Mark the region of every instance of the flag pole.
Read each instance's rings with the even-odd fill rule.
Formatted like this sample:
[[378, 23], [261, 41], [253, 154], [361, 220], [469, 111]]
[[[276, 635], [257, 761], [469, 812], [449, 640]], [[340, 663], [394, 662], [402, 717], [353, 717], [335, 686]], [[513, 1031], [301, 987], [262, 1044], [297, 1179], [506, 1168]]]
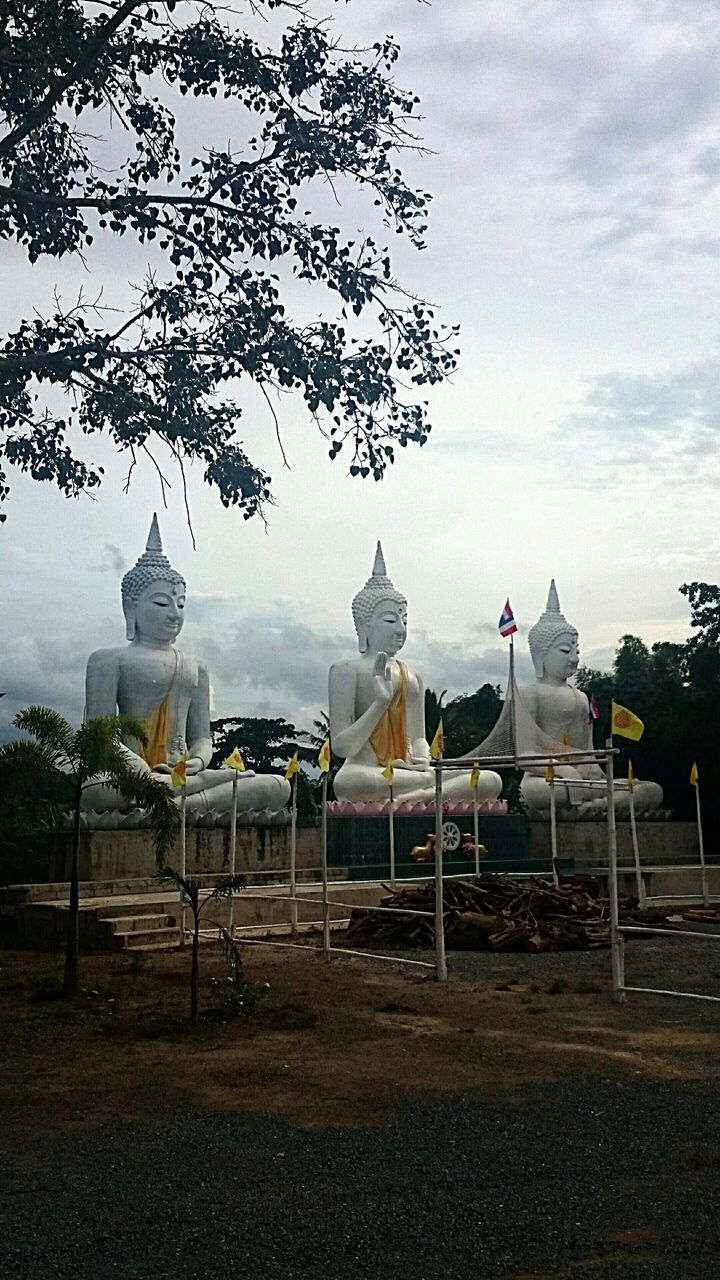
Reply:
[[644, 883], [642, 875], [635, 809], [634, 780], [629, 778], [629, 811], [632, 841], [638, 903], [641, 910], [646, 908], [646, 897]]
[[475, 875], [479, 878], [480, 870], [479, 839], [478, 789], [479, 777], [473, 788], [473, 824], [475, 852]]
[[517, 723], [516, 710], [515, 683], [514, 637], [514, 633], [510, 635], [510, 679], [511, 701], [511, 725], [513, 741], [513, 751], [515, 762], [515, 766], [518, 767]]
[[443, 891], [443, 794], [442, 749], [437, 762], [435, 777], [435, 937], [436, 981], [441, 982], [447, 981], [447, 967], [445, 949]]
[[[229, 854], [230, 874], [233, 878], [236, 873], [236, 842], [237, 820], [238, 788], [238, 771], [234, 770], [231, 808]], [[230, 937], [234, 939], [234, 893], [231, 893], [228, 900], [228, 920], [227, 929]]]
[[624, 991], [624, 939], [619, 930], [618, 883], [617, 868], [617, 839], [615, 801], [613, 743], [612, 735], [606, 741], [606, 795], [608, 830], [608, 890], [610, 913], [610, 919], [612, 978], [614, 999], [621, 1004], [627, 1000]]
[[327, 832], [327, 805], [328, 773], [323, 771], [322, 786], [322, 814], [321, 845], [322, 899], [323, 931], [323, 952], [326, 960], [330, 962], [330, 912], [328, 898]]
[[707, 908], [710, 904], [710, 897], [706, 863], [705, 858], [701, 808], [699, 779], [695, 784], [698, 834], [699, 844], [699, 856], [700, 860], [703, 901]]
[[[183, 880], [186, 878], [186, 786], [182, 786], [181, 790], [180, 805], [181, 816], [180, 835], [180, 874]], [[180, 918], [179, 922], [180, 932], [180, 946], [185, 946], [185, 926], [186, 914], [184, 889], [180, 889]]]
[[298, 910], [296, 880], [296, 845], [297, 823], [297, 788], [298, 774], [294, 773], [291, 779], [291, 816], [290, 839], [290, 879], [291, 901], [290, 907], [291, 929], [291, 936], [296, 938], [298, 931]]
[[390, 886], [394, 891], [396, 887], [396, 866], [395, 843], [394, 812], [394, 802], [393, 785], [389, 784], [390, 799], [389, 822], [389, 849], [390, 871]]
[[550, 816], [551, 838], [551, 854], [553, 885], [558, 888], [560, 883], [558, 869], [557, 824], [555, 780], [554, 762], [552, 762], [550, 768], [552, 775], [549, 782], [550, 790]]

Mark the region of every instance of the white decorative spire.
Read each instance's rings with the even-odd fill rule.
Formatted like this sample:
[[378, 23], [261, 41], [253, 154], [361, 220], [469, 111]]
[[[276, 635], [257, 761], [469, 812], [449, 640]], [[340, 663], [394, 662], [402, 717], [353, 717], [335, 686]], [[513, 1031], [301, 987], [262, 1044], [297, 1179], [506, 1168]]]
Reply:
[[560, 608], [558, 594], [554, 578], [552, 578], [550, 584], [546, 607], [546, 613], [560, 613]]
[[380, 539], [377, 542], [375, 557], [372, 574], [373, 577], [387, 577], [387, 572]]
[[146, 552], [157, 552], [162, 553], [163, 549], [162, 544], [158, 521], [156, 512], [154, 513], [151, 524], [146, 545]]

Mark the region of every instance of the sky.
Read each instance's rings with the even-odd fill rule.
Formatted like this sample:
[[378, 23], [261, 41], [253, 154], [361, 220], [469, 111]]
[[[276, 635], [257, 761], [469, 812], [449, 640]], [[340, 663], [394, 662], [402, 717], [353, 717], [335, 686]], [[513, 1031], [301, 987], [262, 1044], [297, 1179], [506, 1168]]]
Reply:
[[[96, 499], [73, 500], [17, 476], [0, 535], [0, 586], [6, 642], [0, 661], [0, 737], [8, 737], [13, 713], [32, 702], [53, 706], [77, 722], [83, 714], [84, 665], [93, 649], [124, 642], [119, 579], [142, 551], [153, 510], [158, 511], [166, 552], [189, 583], [183, 648], [209, 662], [215, 715], [279, 715], [304, 728], [326, 704], [328, 666], [356, 650], [349, 603], [370, 572], [377, 538], [382, 540], [390, 576], [409, 601], [408, 660], [420, 666], [428, 686], [456, 694], [507, 678], [507, 648], [496, 628], [507, 595], [519, 624], [519, 672], [531, 678], [526, 639], [555, 576], [564, 613], [580, 632], [581, 661], [606, 669], [621, 634], [681, 641], [688, 633], [688, 607], [677, 586], [688, 580], [718, 581], [720, 552], [718, 189], [720, 182], [720, 34], [716, 0], [435, 0], [356, 0], [335, 6], [319, 0], [315, 12], [331, 11], [343, 42], [367, 45], [391, 33], [402, 46], [395, 79], [420, 95], [425, 153], [402, 162], [409, 179], [434, 195], [425, 252], [388, 240], [401, 283], [435, 303], [441, 320], [461, 326], [459, 371], [430, 395], [433, 431], [425, 448], [404, 450], [382, 484], [350, 478], [296, 402], [285, 398], [278, 407], [289, 470], [282, 463], [267, 407], [250, 386], [237, 388], [241, 435], [253, 460], [270, 472], [276, 501], [265, 526], [224, 509], [196, 473], [190, 475], [190, 501], [197, 546], [193, 548], [176, 476], [165, 509], [155, 474], [139, 468], [126, 495], [124, 463], [95, 438], [87, 450], [107, 471]], [[4, 245], [0, 328], [45, 305], [53, 286], [66, 298], [102, 283], [106, 302], [123, 305], [130, 271], [141, 276], [146, 260], [123, 244], [103, 244], [89, 262], [91, 275], [77, 262], [27, 264], [19, 249]], [[210, 129], [232, 139], [237, 123], [214, 106], [184, 120], [183, 148], [196, 148]], [[332, 219], [353, 234], [366, 211], [348, 193]]]

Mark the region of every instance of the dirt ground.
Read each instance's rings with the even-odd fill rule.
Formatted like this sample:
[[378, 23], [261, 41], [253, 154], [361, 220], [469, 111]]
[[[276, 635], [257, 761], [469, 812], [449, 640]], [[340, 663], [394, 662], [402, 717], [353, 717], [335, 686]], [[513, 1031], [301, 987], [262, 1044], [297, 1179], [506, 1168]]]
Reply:
[[[624, 1006], [612, 1003], [608, 951], [542, 955], [450, 954], [450, 982], [441, 986], [422, 970], [343, 956], [327, 964], [320, 954], [268, 946], [245, 948], [247, 978], [269, 986], [252, 1018], [208, 1016], [213, 999], [206, 980], [226, 973], [223, 957], [209, 944], [201, 952], [203, 1019], [195, 1029], [189, 1025], [189, 951], [81, 957], [82, 996], [72, 1004], [56, 998], [63, 957], [5, 949], [0, 952], [0, 1016], [3, 1067], [0, 1088], [0, 1155], [110, 1122], [133, 1125], [179, 1113], [270, 1113], [306, 1127], [385, 1124], [409, 1098], [443, 1101], [468, 1089], [484, 1088], [507, 1103], [524, 1103], [523, 1089], [569, 1080], [653, 1081], [715, 1093], [720, 1076], [720, 1005], [633, 995]], [[656, 940], [628, 946], [628, 981], [720, 992], [720, 957], [717, 946], [689, 939]]]

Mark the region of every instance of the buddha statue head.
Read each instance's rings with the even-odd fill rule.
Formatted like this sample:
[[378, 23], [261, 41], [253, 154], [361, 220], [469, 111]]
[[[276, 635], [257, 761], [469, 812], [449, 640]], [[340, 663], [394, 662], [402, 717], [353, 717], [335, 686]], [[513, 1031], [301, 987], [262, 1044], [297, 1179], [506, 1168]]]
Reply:
[[532, 659], [537, 679], [547, 677], [551, 683], [562, 683], [576, 672], [579, 658], [578, 631], [569, 623], [560, 610], [557, 589], [553, 578], [550, 585], [545, 611], [529, 632], [528, 639]]
[[352, 611], [360, 652], [385, 652], [393, 656], [404, 644], [407, 636], [407, 601], [394, 587], [387, 573], [381, 545], [378, 540], [372, 574], [353, 600]]
[[145, 550], [136, 563], [123, 577], [121, 589], [123, 610], [126, 621], [126, 634], [129, 642], [142, 637], [156, 644], [172, 644], [183, 624], [186, 587], [185, 581], [181, 574], [173, 568], [163, 551], [157, 516], [153, 516]]

